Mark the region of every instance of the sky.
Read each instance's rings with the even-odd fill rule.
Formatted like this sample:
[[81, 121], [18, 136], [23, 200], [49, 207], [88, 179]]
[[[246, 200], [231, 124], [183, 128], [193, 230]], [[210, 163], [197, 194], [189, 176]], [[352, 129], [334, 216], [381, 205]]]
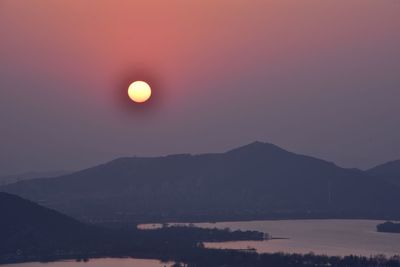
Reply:
[[[0, 0], [0, 175], [37, 171], [81, 169], [123, 156], [154, 156], [178, 153], [222, 152], [257, 140], [276, 144], [288, 150], [332, 161], [343, 167], [368, 168], [400, 157], [400, 1], [396, 0], [160, 0], [83, 0]], [[129, 83], [135, 80], [145, 80], [153, 87], [151, 102], [139, 105], [129, 101], [126, 93]]]

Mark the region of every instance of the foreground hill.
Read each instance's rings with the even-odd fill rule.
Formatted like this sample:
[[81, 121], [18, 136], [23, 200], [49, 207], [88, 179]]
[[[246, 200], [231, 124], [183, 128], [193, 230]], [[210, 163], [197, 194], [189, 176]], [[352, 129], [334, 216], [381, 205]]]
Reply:
[[1, 187], [0, 190], [19, 195], [78, 218], [90, 221], [130, 221], [135, 220], [140, 222], [162, 220], [213, 220], [271, 218], [310, 218], [325, 217], [348, 218], [400, 218], [400, 207], [394, 204], [400, 202], [400, 195], [397, 188], [386, 182], [358, 170], [341, 168], [329, 162], [310, 157], [292, 153], [271, 144], [256, 142], [224, 153], [197, 155], [176, 155], [152, 158], [121, 158], [102, 165], [56, 178], [25, 181]]
[[8, 254], [12, 255], [25, 253], [32, 254], [55, 249], [62, 251], [67, 250], [72, 250], [76, 251], [89, 248], [98, 241], [97, 236], [102, 232], [96, 227], [91, 227], [50, 209], [42, 207], [30, 201], [25, 200], [19, 197], [5, 193], [0, 193], [0, 212], [1, 216], [0, 225], [0, 255]]
[[387, 163], [380, 165], [377, 166], [367, 171], [368, 174], [378, 177], [387, 181], [394, 184], [395, 185], [400, 186], [400, 160], [396, 160], [396, 161], [387, 162]]

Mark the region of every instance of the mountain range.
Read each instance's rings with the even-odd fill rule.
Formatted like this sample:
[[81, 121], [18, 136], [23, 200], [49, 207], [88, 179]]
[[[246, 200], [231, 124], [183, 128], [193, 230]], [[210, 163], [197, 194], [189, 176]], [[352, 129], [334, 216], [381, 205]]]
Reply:
[[400, 218], [400, 202], [399, 183], [394, 182], [396, 175], [386, 177], [391, 169], [383, 166], [366, 171], [342, 168], [330, 162], [315, 158], [290, 152], [269, 143], [256, 142], [222, 153], [196, 155], [184, 154], [150, 158], [136, 157], [120, 158], [98, 166], [54, 178], [44, 178], [22, 181], [0, 187], [0, 191], [16, 194], [84, 221], [95, 222], [129, 222], [225, 220], [292, 218], [355, 218], [396, 219]]

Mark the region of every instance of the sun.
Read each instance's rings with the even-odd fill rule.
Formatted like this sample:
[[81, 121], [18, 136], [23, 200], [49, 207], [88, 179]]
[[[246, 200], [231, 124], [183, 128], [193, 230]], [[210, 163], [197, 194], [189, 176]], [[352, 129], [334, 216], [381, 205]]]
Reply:
[[137, 103], [143, 103], [147, 101], [148, 101], [151, 96], [152, 93], [151, 88], [148, 83], [147, 83], [143, 81], [136, 81], [132, 83], [131, 83], [129, 87], [128, 88], [128, 94], [131, 100]]

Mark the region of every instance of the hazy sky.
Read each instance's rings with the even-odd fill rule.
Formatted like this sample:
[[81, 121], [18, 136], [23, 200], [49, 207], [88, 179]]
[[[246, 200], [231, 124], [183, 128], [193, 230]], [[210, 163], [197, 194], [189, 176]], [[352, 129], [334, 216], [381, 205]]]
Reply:
[[[74, 170], [93, 165], [121, 156], [140, 155], [145, 156], [184, 153], [219, 152], [256, 140], [274, 143], [289, 150], [333, 161], [342, 166], [365, 168], [400, 157], [400, 0], [181, 0], [84, 1], [76, 0], [44, 1], [0, 0], [0, 174], [47, 170]], [[152, 85], [154, 97], [152, 102], [140, 107], [127, 101], [126, 92], [129, 81], [144, 79]]]

